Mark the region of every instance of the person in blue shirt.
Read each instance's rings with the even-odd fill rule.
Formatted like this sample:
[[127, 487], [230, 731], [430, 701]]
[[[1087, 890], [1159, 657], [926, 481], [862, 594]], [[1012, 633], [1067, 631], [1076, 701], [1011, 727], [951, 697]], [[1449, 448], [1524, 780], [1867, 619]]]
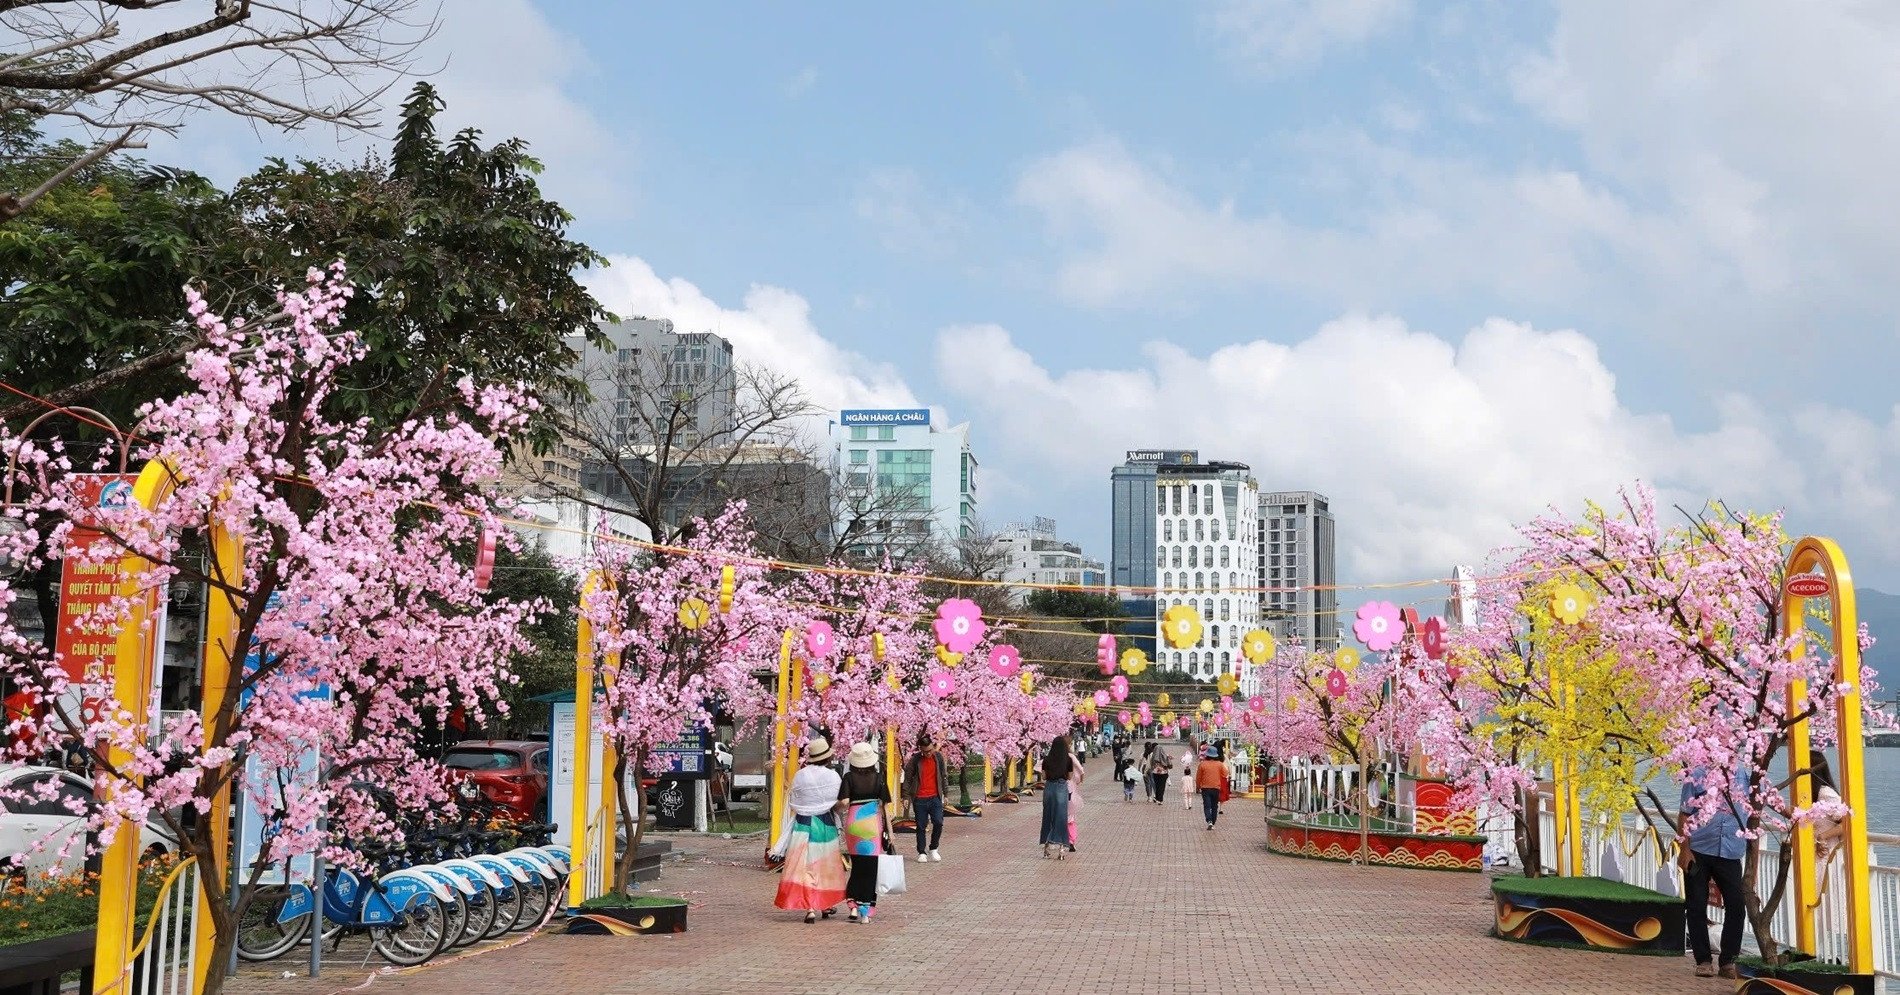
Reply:
[[[1678, 863], [1683, 868], [1687, 931], [1697, 977], [1737, 978], [1734, 963], [1740, 953], [1746, 919], [1742, 871], [1748, 842], [1741, 834], [1749, 781], [1746, 771], [1736, 770], [1727, 793], [1705, 787], [1707, 778], [1702, 770], [1694, 771], [1682, 787], [1678, 826]], [[1719, 968], [1711, 962], [1707, 909], [1711, 881], [1719, 893], [1725, 913], [1719, 947]], [[1692, 817], [1706, 812], [1707, 816], [1693, 832], [1683, 832]], [[1679, 842], [1686, 835], [1688, 846]]]

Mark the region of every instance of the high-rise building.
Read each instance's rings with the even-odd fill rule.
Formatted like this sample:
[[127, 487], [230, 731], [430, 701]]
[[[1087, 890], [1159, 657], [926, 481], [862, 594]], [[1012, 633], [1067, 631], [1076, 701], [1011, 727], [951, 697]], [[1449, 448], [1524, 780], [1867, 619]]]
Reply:
[[1338, 647], [1335, 524], [1326, 496], [1310, 491], [1275, 491], [1259, 496], [1257, 571], [1261, 616], [1280, 640], [1297, 640], [1309, 649], [1330, 650]]
[[1170, 607], [1189, 603], [1198, 610], [1204, 629], [1200, 643], [1185, 649], [1171, 649], [1164, 638], [1158, 641], [1155, 660], [1163, 669], [1202, 679], [1244, 670], [1240, 647], [1243, 634], [1258, 625], [1260, 603], [1254, 589], [1257, 542], [1258, 487], [1247, 464], [1211, 461], [1205, 464], [1156, 463], [1155, 485], [1155, 568], [1158, 574], [1155, 609], [1158, 627]]
[[583, 354], [582, 373], [599, 407], [594, 419], [617, 446], [660, 445], [716, 438], [732, 433], [737, 397], [737, 379], [730, 341], [710, 332], [675, 332], [671, 319], [637, 317], [600, 327], [610, 343], [603, 351], [588, 347]]
[[[1102, 588], [1107, 580], [1102, 562], [1087, 557], [1079, 545], [1059, 538], [1053, 518], [1037, 517], [1030, 523], [1013, 523], [991, 539], [998, 555], [1007, 557], [1002, 576], [1003, 581], [1012, 585], [1061, 585]], [[1011, 594], [1020, 604], [1035, 588], [1028, 586], [1011, 586]]]
[[1124, 464], [1111, 469], [1111, 543], [1109, 580], [1112, 587], [1134, 589], [1124, 593], [1145, 600], [1149, 591], [1156, 584], [1156, 470], [1162, 464], [1195, 464], [1199, 454], [1191, 450], [1128, 450]]
[[968, 422], [944, 428], [933, 423], [929, 408], [844, 410], [828, 425], [847, 494], [855, 498], [870, 498], [877, 517], [848, 551], [855, 556], [908, 558], [932, 544], [955, 550], [959, 541], [973, 536], [977, 528], [977, 461], [970, 449]]

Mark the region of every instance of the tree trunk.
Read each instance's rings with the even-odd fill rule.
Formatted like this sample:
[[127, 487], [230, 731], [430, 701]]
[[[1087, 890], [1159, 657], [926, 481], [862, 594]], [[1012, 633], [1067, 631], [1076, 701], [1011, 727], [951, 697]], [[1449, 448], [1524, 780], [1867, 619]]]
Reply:
[[[618, 817], [621, 823], [628, 826], [626, 848], [623, 857], [616, 862], [613, 879], [614, 894], [629, 895], [633, 869], [644, 832], [644, 789], [636, 777], [631, 791], [623, 790], [618, 793]], [[613, 784], [626, 784], [627, 757], [617, 753]], [[646, 755], [644, 750], [636, 751], [633, 766], [635, 771], [645, 770]]]
[[1369, 865], [1368, 855], [1369, 851], [1368, 836], [1371, 813], [1368, 767], [1366, 760], [1361, 759], [1359, 766], [1359, 777], [1357, 807], [1359, 811], [1359, 847], [1356, 859], [1361, 866]]
[[[1765, 908], [1756, 883], [1759, 866], [1759, 843], [1750, 843], [1744, 860], [1743, 877], [1743, 890], [1745, 898], [1745, 913], [1757, 943], [1761, 958], [1769, 964], [1779, 963], [1779, 946], [1772, 933], [1773, 921], [1771, 910]], [[1725, 914], [1733, 914], [1735, 910], [1725, 910]]]
[[1535, 790], [1526, 791], [1519, 788], [1519, 807], [1514, 817], [1514, 841], [1524, 875], [1528, 878], [1540, 877], [1542, 873], [1541, 860], [1541, 795]]

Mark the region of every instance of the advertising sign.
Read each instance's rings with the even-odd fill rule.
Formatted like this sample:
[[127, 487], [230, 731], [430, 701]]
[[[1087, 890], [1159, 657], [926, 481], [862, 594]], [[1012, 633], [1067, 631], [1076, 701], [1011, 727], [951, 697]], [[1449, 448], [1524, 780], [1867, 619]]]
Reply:
[[[120, 564], [115, 560], [102, 563], [84, 563], [70, 556], [62, 562], [59, 607], [55, 649], [70, 680], [84, 680], [88, 670], [97, 662], [102, 674], [111, 675], [116, 661], [117, 637], [109, 633], [82, 631], [82, 623], [89, 613], [110, 602], [118, 590]], [[91, 474], [80, 476], [81, 495], [98, 507], [122, 506], [131, 500], [133, 476], [114, 474]], [[73, 546], [87, 547], [102, 538], [102, 534], [81, 522], [72, 530], [69, 541]]]
[[654, 752], [667, 761], [666, 774], [684, 780], [708, 779], [712, 772], [710, 732], [693, 724], [683, 731], [679, 737], [658, 747]]
[[1126, 450], [1126, 463], [1160, 463], [1186, 465], [1192, 465], [1198, 462], [1198, 451], [1188, 450]]
[[840, 423], [846, 426], [890, 426], [907, 425], [928, 426], [930, 422], [930, 411], [926, 408], [914, 409], [864, 409], [846, 410], [841, 412]]

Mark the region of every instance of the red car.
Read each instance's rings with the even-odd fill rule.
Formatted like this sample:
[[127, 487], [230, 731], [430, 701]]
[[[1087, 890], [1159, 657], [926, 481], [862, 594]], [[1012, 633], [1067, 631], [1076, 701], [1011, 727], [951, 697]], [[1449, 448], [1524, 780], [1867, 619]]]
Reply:
[[514, 817], [526, 821], [540, 821], [546, 817], [545, 800], [548, 785], [549, 746], [541, 741], [472, 740], [459, 743], [451, 747], [444, 759], [445, 766], [463, 772], [466, 778], [475, 783], [484, 797]]

